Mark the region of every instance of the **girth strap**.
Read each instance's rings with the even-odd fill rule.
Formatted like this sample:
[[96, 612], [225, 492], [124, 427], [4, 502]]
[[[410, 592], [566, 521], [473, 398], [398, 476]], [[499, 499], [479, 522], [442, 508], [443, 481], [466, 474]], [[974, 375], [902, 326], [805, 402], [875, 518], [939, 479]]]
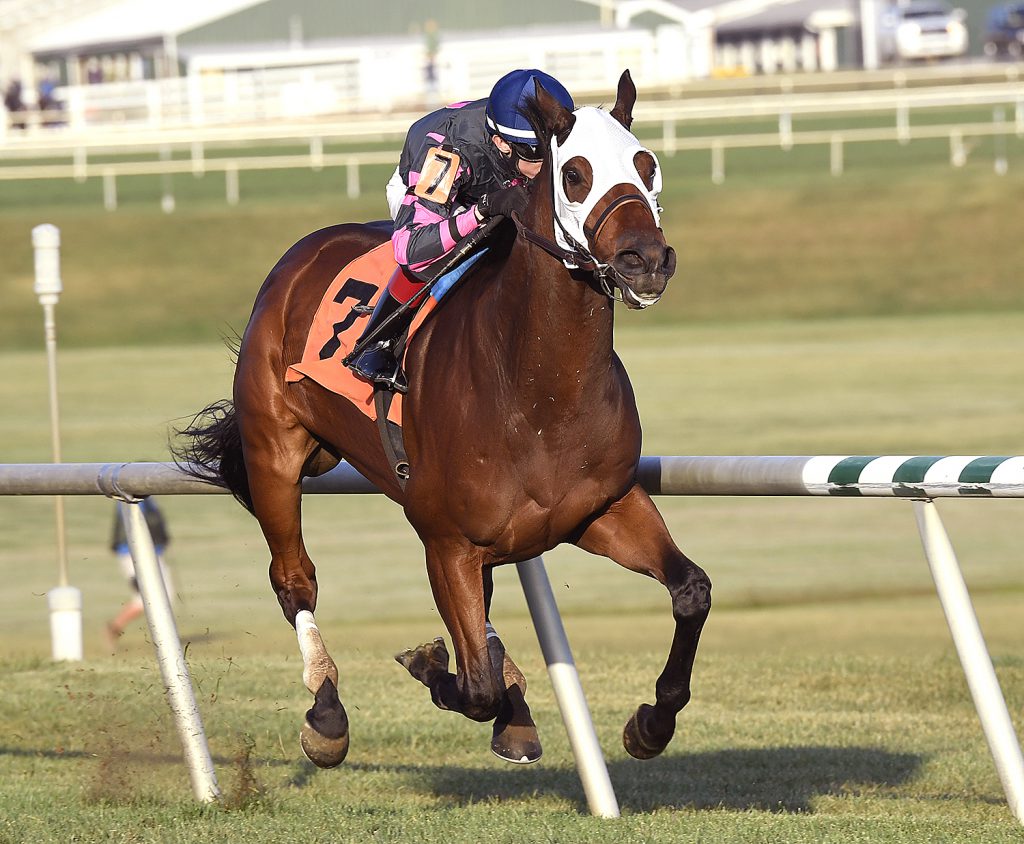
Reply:
[[388, 415], [395, 393], [375, 386], [374, 399], [378, 429], [382, 444], [390, 466], [395, 474], [399, 484], [403, 491], [410, 476], [410, 465], [405, 449], [402, 428], [389, 420]]

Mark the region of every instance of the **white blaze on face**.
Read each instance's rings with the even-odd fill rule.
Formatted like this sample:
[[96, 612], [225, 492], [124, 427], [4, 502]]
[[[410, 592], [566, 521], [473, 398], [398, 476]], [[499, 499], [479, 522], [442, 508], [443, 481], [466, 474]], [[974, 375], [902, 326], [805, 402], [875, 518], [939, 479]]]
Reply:
[[[654, 153], [642, 146], [636, 137], [607, 112], [593, 107], [584, 107], [574, 111], [575, 123], [564, 145], [559, 145], [556, 137], [551, 140], [554, 187], [555, 221], [554, 232], [556, 241], [562, 248], [570, 250], [574, 247], [565, 236], [565, 232], [579, 244], [593, 251], [594, 244], [588, 243], [583, 226], [590, 213], [601, 198], [613, 187], [620, 184], [632, 184], [647, 201], [656, 223], [660, 227], [660, 211], [658, 197], [662, 187], [661, 168]], [[583, 202], [571, 202], [563, 190], [562, 166], [576, 156], [584, 157], [593, 169], [593, 185]], [[648, 152], [655, 160], [656, 166], [652, 190], [647, 189], [636, 168], [634, 158], [638, 152]], [[576, 265], [565, 262], [571, 268]]]

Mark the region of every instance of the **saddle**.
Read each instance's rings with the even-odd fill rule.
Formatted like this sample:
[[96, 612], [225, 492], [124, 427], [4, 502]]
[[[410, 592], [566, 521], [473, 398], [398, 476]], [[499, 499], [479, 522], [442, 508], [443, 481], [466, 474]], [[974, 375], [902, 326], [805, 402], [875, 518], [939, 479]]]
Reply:
[[[361, 318], [369, 315], [398, 265], [394, 258], [391, 240], [386, 241], [353, 260], [340, 270], [325, 292], [310, 325], [301, 359], [287, 368], [284, 378], [288, 384], [308, 378], [330, 391], [346, 398], [364, 414], [378, 423], [384, 448], [403, 488], [409, 470], [401, 434], [403, 404], [401, 395], [375, 386], [358, 378], [342, 361], [356, 350], [356, 342], [362, 334]], [[396, 355], [402, 363], [410, 340], [448, 292], [459, 282], [486, 252], [486, 248], [479, 248], [481, 242], [502, 218], [493, 218], [461, 241], [427, 280], [427, 284], [416, 300], [417, 312], [406, 334], [397, 342]]]

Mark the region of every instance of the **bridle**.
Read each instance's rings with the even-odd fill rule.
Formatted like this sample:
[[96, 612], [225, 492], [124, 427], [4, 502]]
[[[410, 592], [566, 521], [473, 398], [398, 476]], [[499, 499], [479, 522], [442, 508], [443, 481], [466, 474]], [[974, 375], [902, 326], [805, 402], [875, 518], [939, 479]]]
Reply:
[[[582, 270], [592, 273], [601, 292], [613, 301], [625, 302], [620, 284], [627, 281], [624, 275], [609, 263], [602, 262], [584, 245], [571, 236], [557, 216], [553, 214], [554, 221], [571, 248], [566, 250], [553, 240], [530, 229], [520, 218], [518, 212], [513, 212], [512, 217], [519, 235], [529, 242], [535, 244], [568, 266], [573, 265]], [[650, 212], [649, 200], [637, 193], [628, 193], [617, 197], [602, 211], [592, 227], [584, 227], [584, 232], [591, 243], [596, 243], [601, 231], [614, 212], [627, 204], [640, 203]]]

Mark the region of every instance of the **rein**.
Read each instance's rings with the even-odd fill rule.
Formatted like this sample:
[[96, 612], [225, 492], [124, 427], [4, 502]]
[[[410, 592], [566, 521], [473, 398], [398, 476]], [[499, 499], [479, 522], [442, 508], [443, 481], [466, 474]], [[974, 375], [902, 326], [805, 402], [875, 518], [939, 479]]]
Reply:
[[[561, 261], [565, 264], [573, 264], [580, 269], [593, 273], [602, 293], [614, 301], [623, 301], [616, 279], [624, 279], [621, 273], [608, 263], [602, 263], [584, 246], [578, 243], [565, 229], [555, 215], [554, 222], [559, 226], [565, 239], [572, 245], [572, 249], [565, 249], [553, 240], [542, 235], [527, 227], [520, 217], [518, 212], [513, 212], [511, 217], [517, 228], [519, 235]], [[649, 209], [646, 199], [639, 194], [631, 193], [617, 197], [600, 214], [593, 228], [584, 231], [590, 241], [595, 242], [603, 227], [615, 211], [627, 204], [639, 202]]]

